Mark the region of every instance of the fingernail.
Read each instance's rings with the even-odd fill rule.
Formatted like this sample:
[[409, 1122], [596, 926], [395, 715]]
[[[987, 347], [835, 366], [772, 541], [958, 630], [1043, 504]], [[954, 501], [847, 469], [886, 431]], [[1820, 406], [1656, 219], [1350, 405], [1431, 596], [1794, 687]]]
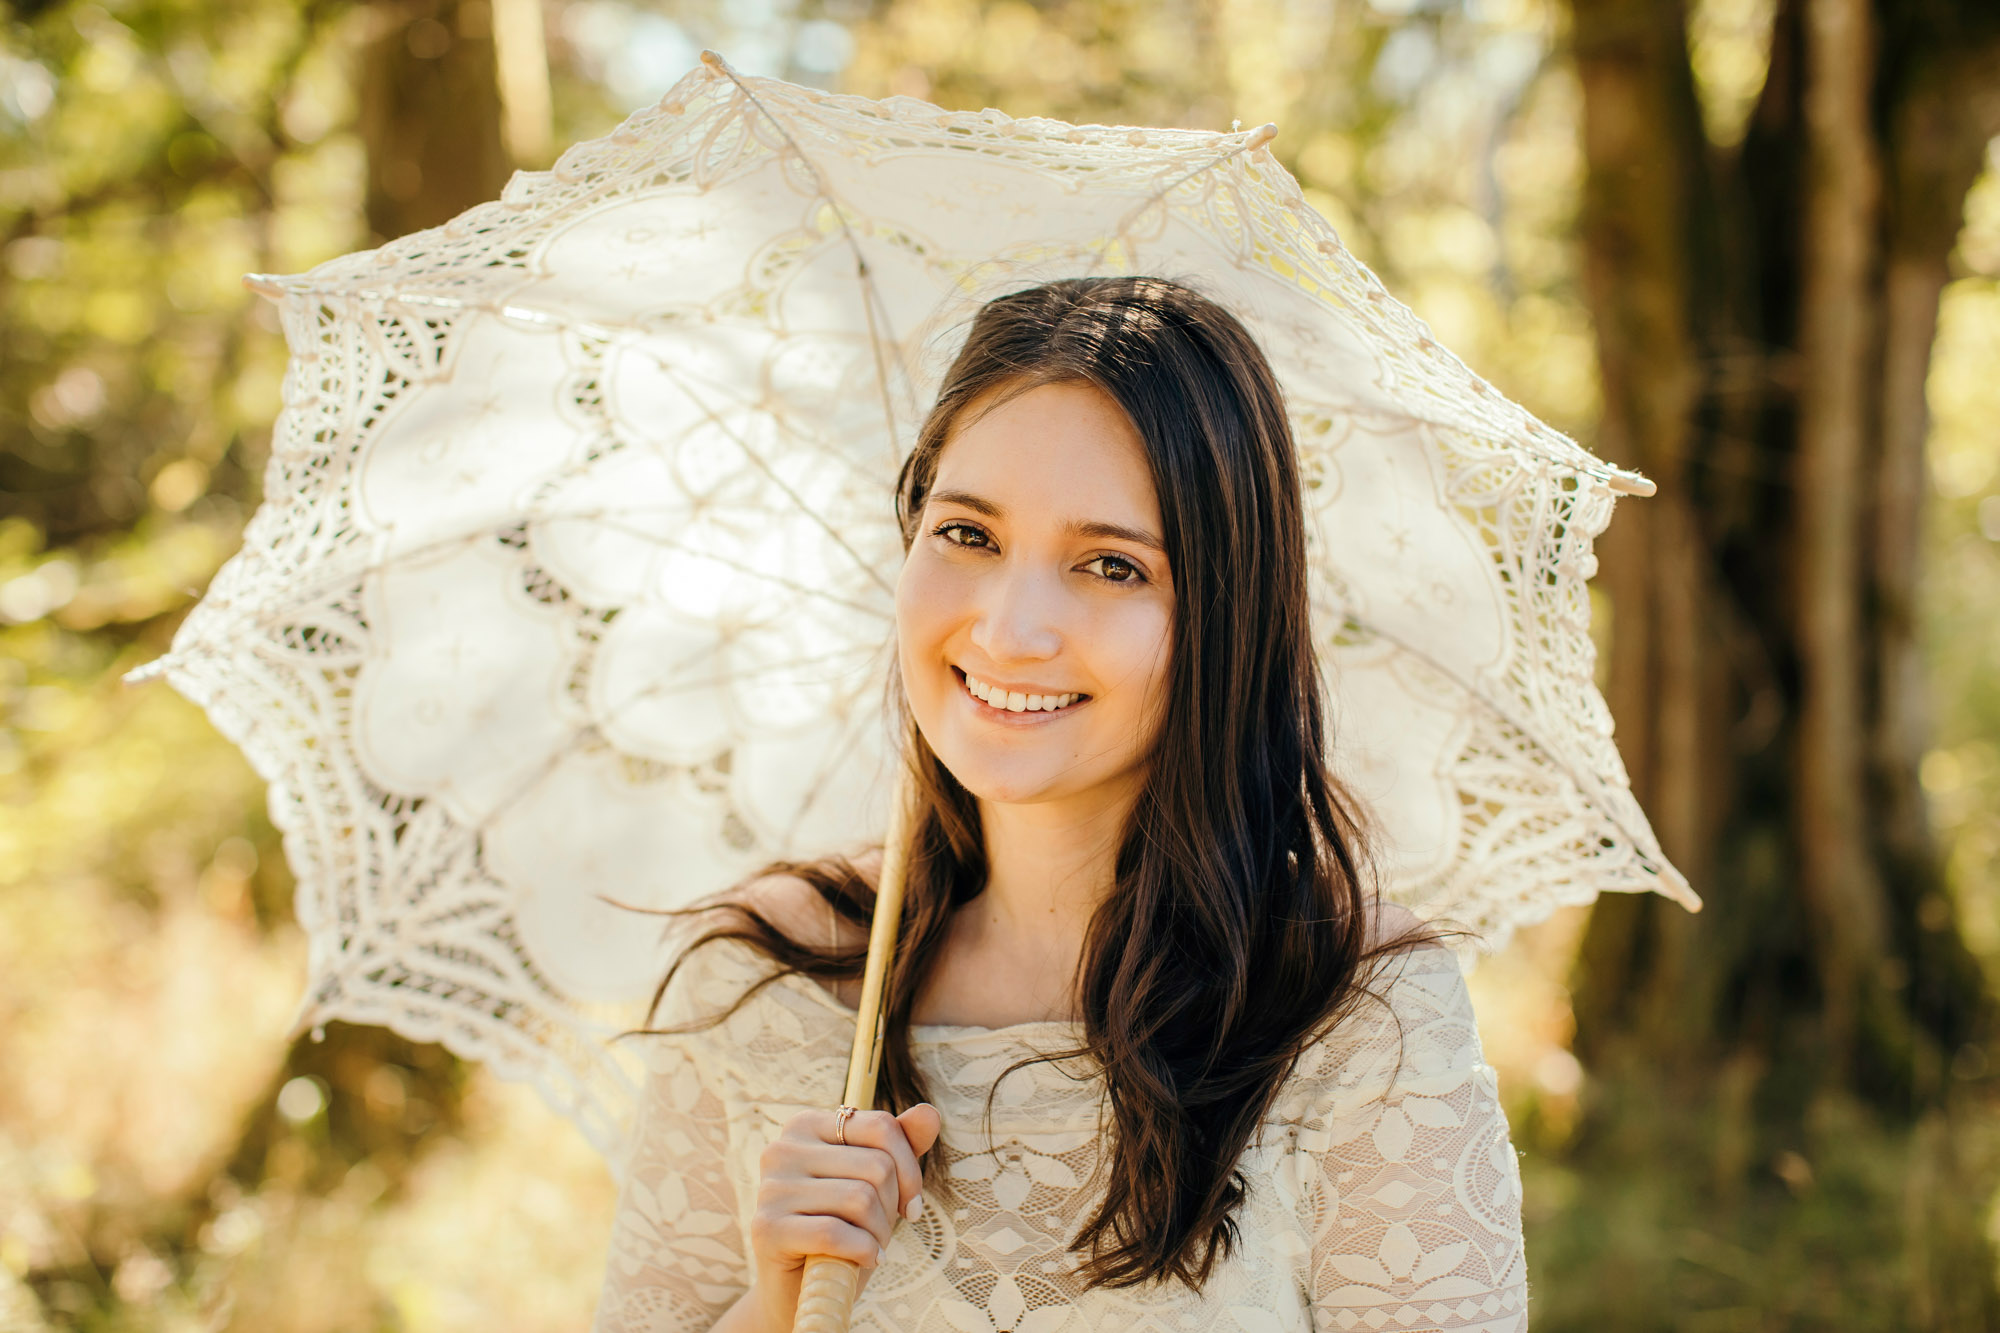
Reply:
[[879, 1266], [884, 1262], [886, 1255], [886, 1249], [879, 1247], [877, 1253], [874, 1266]]
[[921, 1194], [914, 1196], [903, 1212], [907, 1220], [915, 1222], [923, 1211], [923, 1199]]

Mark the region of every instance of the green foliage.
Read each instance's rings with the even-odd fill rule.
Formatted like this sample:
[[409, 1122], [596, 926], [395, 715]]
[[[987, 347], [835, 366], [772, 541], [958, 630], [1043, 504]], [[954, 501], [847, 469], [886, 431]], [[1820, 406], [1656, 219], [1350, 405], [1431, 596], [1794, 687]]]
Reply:
[[2000, 668], [2000, 465], [2000, 445], [1992, 425], [2000, 411], [2000, 387], [1991, 371], [2000, 361], [2000, 161], [1993, 160], [1968, 202], [1968, 223], [1958, 251], [1963, 275], [1948, 288], [1942, 305], [1940, 339], [1931, 368], [1930, 397], [1935, 417], [1931, 456], [1936, 498], [1930, 525], [1924, 599], [1927, 644], [1938, 705], [1935, 744], [1921, 772], [1944, 842], [1954, 902], [1929, 906], [1934, 913], [1954, 909], [1971, 944], [2000, 979]]
[[[0, 121], [0, 418], [8, 435], [0, 479], [15, 516], [28, 519], [51, 547], [74, 548], [84, 562], [147, 519], [161, 541], [183, 525], [212, 531], [218, 552], [229, 550], [255, 490], [284, 356], [270, 320], [256, 318], [239, 282], [243, 271], [301, 267], [347, 247], [354, 237], [353, 142], [325, 129], [342, 111], [339, 54], [320, 49], [325, 7], [124, 5], [116, 15], [92, 4], [64, 7], [4, 30], [5, 58], [53, 89], [47, 105], [15, 106], [12, 122]], [[163, 607], [106, 607], [97, 623], [136, 623]], [[83, 630], [96, 611], [77, 610], [68, 621]]]

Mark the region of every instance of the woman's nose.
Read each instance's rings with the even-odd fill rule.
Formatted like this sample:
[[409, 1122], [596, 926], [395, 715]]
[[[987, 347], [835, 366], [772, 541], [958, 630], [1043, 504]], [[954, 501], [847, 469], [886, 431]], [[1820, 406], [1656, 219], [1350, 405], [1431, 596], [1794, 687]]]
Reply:
[[1027, 571], [1003, 573], [985, 582], [983, 601], [971, 630], [972, 643], [996, 665], [1004, 662], [1046, 660], [1059, 652], [1063, 639], [1058, 622], [1060, 591], [1051, 580]]

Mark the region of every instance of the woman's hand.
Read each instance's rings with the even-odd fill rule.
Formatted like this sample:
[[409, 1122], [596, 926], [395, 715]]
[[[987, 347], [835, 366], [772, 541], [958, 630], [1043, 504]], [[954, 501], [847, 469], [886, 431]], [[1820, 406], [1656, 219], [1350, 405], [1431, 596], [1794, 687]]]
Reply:
[[750, 1233], [755, 1271], [751, 1288], [732, 1315], [755, 1311], [751, 1326], [769, 1333], [790, 1333], [806, 1261], [822, 1254], [849, 1260], [861, 1266], [863, 1283], [879, 1261], [899, 1217], [915, 1218], [921, 1210], [921, 1176], [918, 1160], [935, 1142], [942, 1128], [939, 1114], [930, 1104], [920, 1104], [895, 1117], [881, 1111], [860, 1111], [847, 1120], [843, 1147], [836, 1111], [809, 1111], [794, 1117], [761, 1156], [758, 1192]]

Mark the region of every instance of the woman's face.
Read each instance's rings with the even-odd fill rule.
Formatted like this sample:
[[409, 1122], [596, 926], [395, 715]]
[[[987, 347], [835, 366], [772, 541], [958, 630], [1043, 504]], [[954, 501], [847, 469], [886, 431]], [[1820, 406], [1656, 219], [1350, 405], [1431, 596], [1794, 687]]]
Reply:
[[1136, 795], [1163, 703], [1174, 597], [1164, 549], [1159, 508], [1140, 437], [1117, 402], [1093, 384], [1063, 383], [1032, 388], [985, 410], [986, 398], [968, 407], [943, 449], [897, 589], [900, 670], [918, 726], [941, 761], [974, 796], [989, 802], [1118, 801]]

